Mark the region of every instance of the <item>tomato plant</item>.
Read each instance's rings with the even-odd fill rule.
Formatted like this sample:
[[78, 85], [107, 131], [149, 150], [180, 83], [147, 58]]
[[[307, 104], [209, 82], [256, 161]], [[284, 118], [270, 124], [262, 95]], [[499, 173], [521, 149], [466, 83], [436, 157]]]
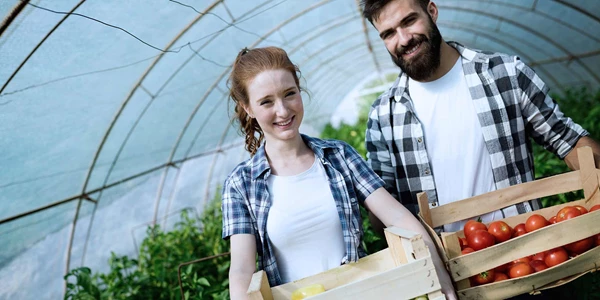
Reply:
[[478, 274], [478, 275], [473, 276], [473, 282], [477, 285], [481, 285], [493, 282], [495, 278], [495, 272], [493, 269]]
[[476, 251], [492, 246], [495, 242], [495, 239], [493, 235], [492, 235], [486, 230], [481, 229], [476, 231], [467, 237], [468, 243], [471, 248]]
[[486, 225], [480, 222], [473, 220], [469, 220], [464, 226], [463, 228], [464, 234], [468, 241], [469, 236], [479, 230], [484, 230], [488, 231]]
[[525, 228], [527, 232], [531, 232], [537, 230], [546, 226], [550, 224], [544, 217], [538, 214], [532, 214], [527, 220], [525, 224]]
[[514, 237], [518, 237], [519, 236], [527, 233], [524, 223], [520, 223], [514, 227]]
[[509, 277], [512, 278], [516, 278], [526, 276], [530, 274], [535, 272], [535, 271], [529, 264], [521, 262], [520, 262], [516, 264], [515, 264], [510, 268], [509, 273]]
[[559, 247], [547, 251], [544, 261], [548, 267], [552, 267], [561, 263], [567, 260], [568, 256], [567, 252], [564, 248], [560, 247]]
[[488, 228], [488, 232], [494, 236], [497, 243], [499, 243], [503, 242], [512, 238], [513, 232], [513, 228], [509, 226], [509, 225], [502, 221], [495, 221], [490, 224]]

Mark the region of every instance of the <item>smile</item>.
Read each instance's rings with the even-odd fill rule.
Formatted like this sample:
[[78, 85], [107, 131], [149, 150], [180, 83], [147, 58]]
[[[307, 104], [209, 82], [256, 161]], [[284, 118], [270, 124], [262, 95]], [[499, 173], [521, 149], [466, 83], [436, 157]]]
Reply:
[[420, 42], [413, 47], [407, 50], [402, 54], [408, 56], [409, 56], [413, 54], [419, 49], [422, 42]]
[[276, 125], [280, 126], [285, 127], [291, 124], [295, 116], [293, 117], [288, 120], [282, 122], [274, 123]]

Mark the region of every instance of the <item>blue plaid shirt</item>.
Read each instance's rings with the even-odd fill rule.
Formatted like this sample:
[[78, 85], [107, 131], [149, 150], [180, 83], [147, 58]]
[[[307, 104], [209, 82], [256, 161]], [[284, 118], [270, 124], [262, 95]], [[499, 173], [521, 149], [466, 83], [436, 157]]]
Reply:
[[[267, 220], [271, 201], [267, 187], [267, 179], [270, 174], [270, 168], [263, 145], [257, 152], [255, 156], [239, 164], [231, 173], [225, 181], [222, 196], [223, 228], [222, 236], [226, 239], [235, 234], [253, 234], [256, 240], [259, 263], [259, 268], [267, 273], [270, 285], [275, 286], [283, 283], [281, 279], [275, 256], [267, 231]], [[361, 244], [363, 233], [359, 207], [372, 192], [384, 186], [384, 182], [369, 167], [364, 160], [351, 146], [344, 142], [333, 140], [323, 140], [302, 135], [303, 141], [316, 155], [324, 166], [341, 223], [346, 252], [340, 264], [355, 262], [365, 254]]]

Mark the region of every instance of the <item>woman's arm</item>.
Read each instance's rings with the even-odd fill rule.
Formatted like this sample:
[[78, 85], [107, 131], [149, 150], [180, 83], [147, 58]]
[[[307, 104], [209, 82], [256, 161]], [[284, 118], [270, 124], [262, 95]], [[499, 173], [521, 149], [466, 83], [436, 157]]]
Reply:
[[457, 299], [451, 280], [440, 257], [432, 240], [423, 226], [410, 212], [395, 199], [383, 188], [379, 188], [365, 199], [365, 206], [380, 220], [388, 227], [393, 226], [415, 232], [421, 234], [425, 243], [428, 247], [434, 263], [436, 271], [440, 279], [440, 283], [442, 287], [442, 291], [448, 299]]
[[247, 292], [253, 274], [256, 268], [256, 245], [255, 236], [252, 234], [235, 234], [230, 237], [231, 251], [231, 260], [229, 274], [229, 280], [230, 296], [232, 300], [244, 299], [248, 299]]

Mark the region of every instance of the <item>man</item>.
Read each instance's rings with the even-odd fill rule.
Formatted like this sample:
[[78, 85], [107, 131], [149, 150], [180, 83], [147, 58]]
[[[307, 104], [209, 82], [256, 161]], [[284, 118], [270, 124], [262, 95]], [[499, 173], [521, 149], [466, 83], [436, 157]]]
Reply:
[[[600, 145], [588, 137], [589, 133], [562, 113], [550, 97], [543, 81], [517, 57], [503, 54], [476, 51], [455, 43], [445, 43], [436, 25], [438, 10], [436, 4], [427, 0], [363, 0], [364, 15], [376, 28], [394, 62], [402, 69], [396, 82], [374, 102], [370, 111], [366, 135], [369, 166], [385, 180], [388, 191], [414, 214], [418, 212], [416, 194], [425, 190], [432, 207], [448, 203], [524, 182], [533, 181], [534, 177], [530, 137], [565, 161], [571, 169], [578, 169], [577, 154], [574, 148], [591, 145], [598, 166], [600, 166]], [[540, 208], [537, 201], [530, 201], [481, 216], [484, 223]], [[444, 226], [447, 231], [462, 230], [465, 221]]]

